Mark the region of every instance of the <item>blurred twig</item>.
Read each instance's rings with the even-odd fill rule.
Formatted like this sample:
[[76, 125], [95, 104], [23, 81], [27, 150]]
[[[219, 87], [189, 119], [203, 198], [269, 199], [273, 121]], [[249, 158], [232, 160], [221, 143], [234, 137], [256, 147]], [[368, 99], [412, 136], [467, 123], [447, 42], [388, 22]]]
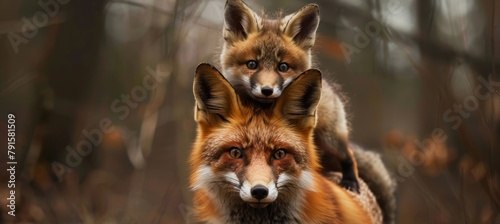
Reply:
[[[489, 74], [491, 67], [500, 68], [500, 62], [496, 61], [491, 62], [489, 58], [475, 56], [468, 53], [459, 51], [448, 46], [447, 44], [438, 42], [434, 39], [417, 34], [401, 31], [389, 25], [384, 27], [388, 35], [389, 35], [396, 40], [402, 42], [406, 42], [409, 40], [419, 45], [422, 52], [428, 57], [435, 60], [447, 63], [456, 59], [457, 58], [462, 58], [477, 71], [482, 74]], [[383, 24], [369, 12], [347, 3], [343, 1], [325, 1], [325, 4], [329, 4], [328, 7], [341, 9], [346, 13], [356, 15], [357, 18], [369, 21], [376, 21], [380, 24]], [[322, 21], [330, 25], [335, 23], [337, 21], [329, 21], [327, 17], [323, 17]]]
[[[182, 14], [180, 15], [174, 12], [172, 12], [154, 5], [152, 5], [145, 3], [140, 3], [132, 1], [122, 0], [112, 0], [107, 2], [112, 3], [125, 4], [129, 5], [143, 8], [148, 9], [152, 9], [154, 13], [159, 13], [165, 15], [171, 16], [174, 18], [180, 18], [180, 19], [189, 21], [206, 28], [217, 30], [221, 29], [220, 28], [219, 26], [212, 24], [207, 24], [202, 22], [197, 19], [193, 20], [194, 19], [189, 16], [185, 16]], [[191, 3], [186, 5], [189, 5], [191, 4], [195, 2], [199, 4], [204, 2], [202, 1], [188, 1], [186, 2]], [[192, 10], [193, 12], [197, 10]]]

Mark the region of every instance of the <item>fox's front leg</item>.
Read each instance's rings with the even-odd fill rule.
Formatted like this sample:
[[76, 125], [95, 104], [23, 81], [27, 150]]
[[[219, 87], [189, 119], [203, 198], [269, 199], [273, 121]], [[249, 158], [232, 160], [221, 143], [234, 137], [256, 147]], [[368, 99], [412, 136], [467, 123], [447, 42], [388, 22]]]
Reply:
[[357, 164], [352, 151], [349, 147], [348, 144], [348, 140], [344, 140], [346, 141], [340, 141], [338, 147], [338, 151], [342, 152], [344, 155], [341, 156], [341, 161], [342, 175], [343, 173], [342, 179], [340, 183], [340, 185], [346, 188], [347, 189], [355, 191], [359, 193], [358, 173]]
[[315, 143], [319, 152], [324, 172], [341, 171], [343, 175], [340, 185], [350, 190], [359, 191], [359, 187], [356, 161], [354, 157], [353, 153], [349, 147], [349, 130], [344, 105], [339, 96], [334, 92], [334, 88], [325, 81], [323, 81], [322, 96], [318, 106], [318, 110], [317, 123], [314, 134]]
[[357, 178], [357, 165], [352, 152], [348, 147], [348, 142], [347, 138], [341, 139], [341, 136], [328, 136], [333, 133], [327, 133], [319, 129], [315, 129], [315, 143], [320, 154], [321, 164], [325, 173], [338, 171], [342, 171], [342, 178], [340, 184], [343, 187], [349, 190], [359, 192], [359, 184]]

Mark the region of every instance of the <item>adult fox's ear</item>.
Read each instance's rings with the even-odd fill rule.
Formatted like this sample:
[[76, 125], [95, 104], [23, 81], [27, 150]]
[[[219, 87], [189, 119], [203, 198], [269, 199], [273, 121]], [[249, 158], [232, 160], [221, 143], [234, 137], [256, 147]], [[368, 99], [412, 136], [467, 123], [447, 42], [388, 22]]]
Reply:
[[209, 64], [204, 63], [197, 66], [193, 86], [193, 90], [196, 102], [195, 111], [195, 120], [199, 123], [210, 125], [215, 125], [219, 123], [227, 121], [232, 112], [237, 108], [238, 103], [236, 93], [230, 84], [216, 68]]
[[316, 121], [316, 112], [317, 106], [321, 97], [322, 80], [320, 71], [315, 69], [310, 69], [300, 75], [289, 85], [285, 89], [277, 101], [275, 108], [275, 112], [281, 113], [281, 116], [288, 120], [291, 124], [300, 129], [314, 128]]
[[310, 49], [314, 44], [316, 36], [316, 32], [319, 25], [320, 18], [319, 11], [319, 6], [316, 4], [308, 4], [298, 11], [289, 15], [282, 19], [283, 32], [290, 37], [291, 37], [296, 44], [305, 49]]
[[258, 25], [261, 19], [241, 0], [228, 0], [226, 3], [224, 17], [224, 25], [223, 36], [226, 42], [231, 43], [240, 40], [245, 40], [249, 34], [258, 30]]

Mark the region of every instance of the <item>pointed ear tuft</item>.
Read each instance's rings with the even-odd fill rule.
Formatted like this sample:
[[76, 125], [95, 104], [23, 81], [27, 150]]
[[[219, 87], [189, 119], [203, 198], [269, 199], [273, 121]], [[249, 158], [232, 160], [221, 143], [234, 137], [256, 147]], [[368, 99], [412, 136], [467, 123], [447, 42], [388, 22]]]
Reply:
[[316, 109], [320, 99], [322, 85], [321, 72], [316, 69], [310, 69], [300, 75], [288, 86], [287, 86], [282, 95], [278, 100], [276, 104], [277, 111], [280, 111], [283, 117], [299, 128], [311, 128], [315, 126], [316, 122]]
[[226, 3], [224, 17], [224, 25], [223, 36], [226, 42], [231, 43], [240, 40], [245, 40], [249, 34], [258, 30], [258, 24], [260, 19], [243, 1], [239, 0], [228, 0]]
[[320, 18], [319, 11], [319, 6], [316, 4], [308, 4], [298, 11], [285, 17], [283, 20], [284, 27], [283, 32], [290, 37], [291, 37], [296, 44], [305, 49], [310, 49], [314, 44], [316, 36], [316, 32], [319, 25]]
[[215, 67], [206, 63], [204, 63], [197, 66], [193, 86], [193, 90], [196, 102], [195, 115], [195, 119], [198, 123], [204, 121], [210, 124], [225, 121], [230, 116], [232, 108], [236, 105], [236, 95], [234, 90], [227, 80], [223, 76]]

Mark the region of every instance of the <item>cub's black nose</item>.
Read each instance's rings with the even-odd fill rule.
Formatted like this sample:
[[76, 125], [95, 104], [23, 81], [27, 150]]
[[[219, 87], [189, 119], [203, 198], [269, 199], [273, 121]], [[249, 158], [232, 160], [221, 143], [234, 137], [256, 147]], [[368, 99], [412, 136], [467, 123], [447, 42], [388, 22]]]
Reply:
[[269, 96], [273, 94], [273, 88], [267, 86], [265, 87], [264, 87], [261, 89], [261, 93], [265, 96], [267, 96], [265, 97]]
[[268, 195], [268, 190], [265, 186], [259, 185], [257, 185], [251, 189], [251, 194], [253, 198], [260, 200], [266, 198]]

